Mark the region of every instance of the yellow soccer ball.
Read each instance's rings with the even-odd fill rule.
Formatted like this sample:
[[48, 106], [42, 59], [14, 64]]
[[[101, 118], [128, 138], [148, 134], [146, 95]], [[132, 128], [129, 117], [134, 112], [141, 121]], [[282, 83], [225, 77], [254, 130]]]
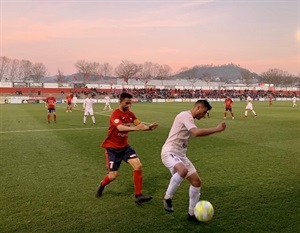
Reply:
[[202, 200], [198, 202], [194, 208], [194, 212], [196, 219], [202, 222], [206, 222], [210, 221], [213, 217], [214, 213], [214, 208], [212, 204], [208, 201]]

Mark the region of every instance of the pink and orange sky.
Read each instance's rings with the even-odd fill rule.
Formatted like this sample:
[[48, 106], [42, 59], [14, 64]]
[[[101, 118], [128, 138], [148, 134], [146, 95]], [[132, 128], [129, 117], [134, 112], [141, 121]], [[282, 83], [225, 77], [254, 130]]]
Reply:
[[66, 74], [71, 74], [76, 72], [74, 65], [77, 61], [83, 59], [87, 61], [103, 63], [108, 61], [114, 68], [123, 60], [127, 60], [137, 63], [151, 62], [169, 65], [174, 73], [182, 67], [191, 67], [195, 65], [210, 64], [219, 65], [233, 63], [258, 74], [272, 68], [281, 69], [297, 76], [300, 70], [300, 0], [221, 0], [175, 1], [141, 0], [137, 1], [95, 0], [91, 1], [43, 0], [30, 1], [26, 0], [0, 0], [1, 14], [1, 55], [14, 59], [26, 59], [34, 62], [42, 62], [47, 68], [50, 75], [56, 75], [58, 68]]

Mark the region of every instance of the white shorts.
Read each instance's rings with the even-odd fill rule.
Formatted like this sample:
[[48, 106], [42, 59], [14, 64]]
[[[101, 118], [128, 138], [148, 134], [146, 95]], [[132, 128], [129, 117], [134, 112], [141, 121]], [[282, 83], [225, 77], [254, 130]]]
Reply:
[[85, 116], [90, 115], [94, 115], [93, 111], [94, 110], [86, 109], [84, 113]]
[[173, 174], [175, 173], [174, 168], [175, 165], [179, 163], [183, 163], [184, 165], [188, 170], [186, 177], [190, 176], [192, 174], [197, 172], [196, 169], [189, 159], [185, 156], [179, 156], [178, 154], [171, 152], [166, 152], [161, 155], [162, 163], [170, 170], [171, 174]]
[[253, 108], [252, 103], [248, 103], [245, 109], [247, 110], [250, 109], [248, 110], [253, 110]]

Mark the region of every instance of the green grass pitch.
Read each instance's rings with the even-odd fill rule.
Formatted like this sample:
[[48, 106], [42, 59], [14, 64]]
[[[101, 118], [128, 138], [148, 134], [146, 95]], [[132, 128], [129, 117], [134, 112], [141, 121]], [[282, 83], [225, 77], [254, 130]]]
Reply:
[[[100, 145], [106, 135], [110, 111], [103, 111], [104, 104], [96, 104], [95, 109], [97, 123], [94, 127], [89, 117], [85, 126], [82, 123], [83, 112], [81, 104], [70, 113], [66, 113], [64, 104], [57, 105], [57, 123], [46, 124], [46, 110], [44, 104], [0, 105], [1, 169], [0, 232], [66, 232], [81, 233], [85, 232], [122, 233], [164, 232], [169, 233], [203, 232], [207, 233], [276, 232], [288, 233], [299, 232], [300, 182], [299, 156], [300, 152], [300, 107], [292, 108], [292, 102], [274, 102], [272, 107], [268, 107], [268, 102], [253, 102], [258, 116], [255, 120], [249, 111], [247, 119], [243, 118], [245, 102], [236, 102], [233, 107], [235, 119], [226, 118], [227, 128], [224, 132], [201, 138], [192, 138], [189, 143], [188, 156], [198, 170], [203, 182], [201, 199], [208, 200], [215, 206], [215, 216], [210, 223], [191, 223], [186, 220], [188, 204], [188, 182], [184, 181], [173, 198], [175, 213], [168, 213], [163, 209], [162, 200], [170, 178], [169, 172], [163, 165], [160, 158], [160, 150], [167, 136], [175, 115], [181, 111], [190, 109], [194, 103], [133, 103], [132, 110], [141, 121], [150, 122], [157, 121], [160, 125], [157, 130], [148, 132], [132, 132], [129, 136], [129, 141], [139, 154], [143, 167], [144, 183], [143, 192], [153, 196], [153, 201], [139, 205], [134, 204], [132, 170], [128, 164], [122, 163], [119, 178], [106, 187], [102, 197], [97, 199], [94, 195], [100, 179], [106, 174], [104, 152]], [[213, 127], [223, 120], [223, 103], [212, 102], [211, 117], [196, 122], [199, 127]]]

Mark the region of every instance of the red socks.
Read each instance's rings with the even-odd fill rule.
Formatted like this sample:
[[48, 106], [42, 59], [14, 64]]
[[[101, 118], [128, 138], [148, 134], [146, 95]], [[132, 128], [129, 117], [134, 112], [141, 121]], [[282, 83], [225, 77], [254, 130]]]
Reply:
[[[142, 174], [142, 170], [134, 170], [133, 173], [134, 189], [134, 194], [137, 196], [142, 194], [142, 183], [143, 179]], [[112, 181], [109, 178], [108, 174], [107, 174], [100, 183], [101, 186], [104, 187], [110, 183]]]
[[110, 183], [111, 181], [108, 176], [108, 174], [107, 174], [100, 183], [101, 186], [104, 187]]
[[[47, 118], [49, 124], [50, 122], [50, 115], [51, 114], [47, 115]], [[56, 114], [54, 114], [54, 122], [56, 122]]]
[[134, 187], [134, 191], [135, 195], [139, 195], [142, 194], [142, 181], [143, 179], [142, 174], [142, 170], [134, 170], [133, 173]]

